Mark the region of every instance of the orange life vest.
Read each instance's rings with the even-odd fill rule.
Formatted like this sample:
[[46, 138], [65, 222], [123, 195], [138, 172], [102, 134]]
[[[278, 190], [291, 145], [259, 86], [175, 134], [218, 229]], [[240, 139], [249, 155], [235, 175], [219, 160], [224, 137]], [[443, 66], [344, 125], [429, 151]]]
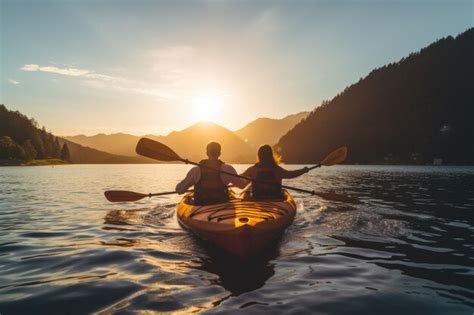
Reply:
[[202, 205], [206, 205], [219, 203], [229, 201], [228, 188], [226, 184], [222, 181], [219, 170], [224, 163], [220, 160], [203, 160], [199, 162], [200, 166], [200, 177], [199, 181], [195, 184], [194, 189], [194, 196], [195, 204]]
[[278, 168], [274, 167], [264, 167], [257, 164], [255, 178], [253, 178], [259, 182], [252, 182], [252, 194], [254, 198], [261, 199], [269, 199], [282, 198], [281, 180], [278, 177], [276, 172]]

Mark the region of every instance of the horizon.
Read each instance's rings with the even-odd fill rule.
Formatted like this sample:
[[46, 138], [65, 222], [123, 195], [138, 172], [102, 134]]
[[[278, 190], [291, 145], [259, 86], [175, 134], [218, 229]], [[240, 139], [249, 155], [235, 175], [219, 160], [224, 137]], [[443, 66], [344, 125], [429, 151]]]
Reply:
[[2, 70], [0, 103], [33, 118], [57, 135], [86, 135], [122, 133], [136, 135], [165, 135], [175, 130], [181, 130], [206, 119], [233, 131], [260, 117], [280, 118], [303, 111], [311, 111], [325, 100], [329, 100], [375, 68], [397, 61], [443, 37], [457, 35], [472, 27], [473, 1], [397, 3], [378, 2], [340, 3], [308, 3], [293, 5], [284, 1], [252, 3], [203, 1], [188, 3], [164, 2], [156, 3], [142, 2], [61, 2], [53, 1], [31, 2], [2, 0], [1, 4], [2, 28]]

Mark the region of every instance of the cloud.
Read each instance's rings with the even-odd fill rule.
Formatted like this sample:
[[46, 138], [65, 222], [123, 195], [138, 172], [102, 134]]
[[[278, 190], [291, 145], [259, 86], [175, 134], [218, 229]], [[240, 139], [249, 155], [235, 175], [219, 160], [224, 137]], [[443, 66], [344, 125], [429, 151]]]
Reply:
[[25, 64], [21, 69], [21, 70], [31, 72], [39, 71], [44, 72], [52, 73], [69, 76], [81, 76], [89, 74], [91, 71], [86, 69], [66, 68], [59, 68], [55, 66], [42, 66], [35, 64]]
[[20, 84], [20, 82], [13, 79], [8, 79], [8, 82], [14, 85], [16, 85]]
[[149, 51], [143, 56], [146, 61], [146, 66], [149, 73], [144, 73], [139, 80], [99, 73], [93, 70], [56, 66], [32, 64], [25, 64], [19, 69], [29, 72], [43, 72], [72, 77], [80, 78], [82, 86], [95, 89], [108, 89], [120, 92], [125, 92], [155, 97], [161, 100], [185, 101], [189, 96], [189, 90], [198, 79], [200, 71], [196, 68], [197, 58], [197, 54], [194, 47], [185, 45], [177, 45]]

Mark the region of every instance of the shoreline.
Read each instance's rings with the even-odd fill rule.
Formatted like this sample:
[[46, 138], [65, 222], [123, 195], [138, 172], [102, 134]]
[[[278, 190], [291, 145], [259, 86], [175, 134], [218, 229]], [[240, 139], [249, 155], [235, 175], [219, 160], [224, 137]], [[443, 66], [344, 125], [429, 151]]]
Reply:
[[0, 160], [0, 167], [5, 166], [40, 166], [59, 165], [69, 165], [74, 163], [59, 159], [42, 159], [40, 160], [23, 161], [21, 160]]

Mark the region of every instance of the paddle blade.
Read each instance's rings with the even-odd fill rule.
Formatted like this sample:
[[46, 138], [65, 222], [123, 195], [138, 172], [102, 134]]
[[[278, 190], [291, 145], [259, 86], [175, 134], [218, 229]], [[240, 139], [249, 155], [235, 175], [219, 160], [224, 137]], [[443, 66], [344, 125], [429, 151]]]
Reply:
[[161, 161], [180, 161], [182, 160], [172, 149], [165, 145], [157, 141], [151, 139], [145, 138], [141, 138], [137, 144], [136, 149], [136, 153], [146, 157]]
[[327, 200], [341, 202], [352, 204], [360, 204], [360, 200], [358, 198], [345, 195], [339, 194], [332, 192], [317, 192], [319, 193], [314, 193], [318, 196]]
[[332, 165], [339, 164], [345, 161], [347, 157], [348, 147], [347, 149], [346, 145], [335, 150], [328, 155], [320, 164], [326, 166], [330, 166]]
[[143, 194], [130, 191], [127, 191], [116, 190], [112, 191], [108, 191], [104, 192], [104, 194], [107, 199], [108, 200], [112, 202], [127, 202], [136, 201], [148, 196], [148, 195]]

